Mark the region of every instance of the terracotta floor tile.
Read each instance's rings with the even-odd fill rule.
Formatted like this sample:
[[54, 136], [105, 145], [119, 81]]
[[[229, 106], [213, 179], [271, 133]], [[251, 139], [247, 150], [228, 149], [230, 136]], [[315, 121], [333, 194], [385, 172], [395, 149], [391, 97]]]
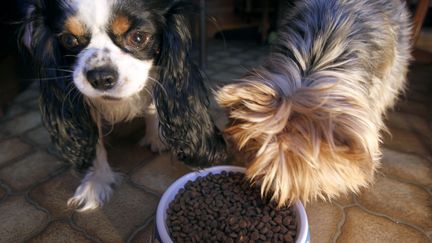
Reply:
[[31, 100], [37, 100], [39, 96], [39, 89], [30, 88], [20, 94], [15, 100], [15, 102], [22, 103], [20, 102]]
[[427, 117], [420, 117], [420, 116], [407, 113], [395, 112], [390, 112], [387, 117], [386, 122], [387, 125], [393, 128], [396, 128], [404, 130], [411, 132], [416, 133], [423, 136], [432, 138], [432, 129], [429, 124], [426, 118]]
[[429, 108], [427, 105], [420, 102], [418, 102], [410, 100], [401, 100], [396, 106], [396, 111], [400, 111], [416, 115], [423, 117], [427, 117], [430, 113]]
[[21, 242], [26, 239], [42, 230], [44, 226], [48, 223], [48, 217], [45, 212], [39, 210], [25, 201], [24, 197], [19, 196], [9, 198], [0, 204], [0, 213], [1, 217], [0, 224], [0, 242]]
[[392, 111], [388, 113], [385, 120], [385, 124], [388, 126], [390, 126], [396, 128], [408, 130], [410, 129], [410, 124], [408, 123], [406, 115], [411, 115], [409, 114], [400, 112]]
[[19, 161], [0, 170], [0, 179], [4, 181], [9, 185], [15, 190], [19, 191], [24, 190], [28, 188], [35, 183], [40, 181], [51, 173], [54, 172], [66, 164], [58, 159], [43, 152], [36, 152]]
[[396, 178], [403, 180], [417, 183], [426, 186], [432, 187], [432, 161], [427, 160], [421, 157], [415, 155], [407, 154], [385, 148], [383, 149], [382, 168], [379, 170], [383, 173]]
[[23, 114], [26, 110], [21, 105], [17, 104], [14, 104], [6, 110], [6, 114], [2, 117], [1, 117], [0, 121], [3, 120], [10, 119], [18, 115]]
[[7, 122], [3, 125], [2, 126], [1, 130], [8, 133], [13, 135], [20, 134], [40, 125], [41, 123], [41, 117], [39, 112], [33, 111], [34, 112], [29, 112], [19, 116]]
[[80, 227], [86, 230], [90, 235], [95, 236], [102, 240], [104, 242], [123, 242], [140, 226], [147, 222], [151, 216], [155, 213], [158, 199], [152, 195], [146, 193], [141, 190], [136, 189], [127, 184], [124, 183], [114, 190], [114, 194], [110, 202], [100, 209], [89, 212], [79, 213], [75, 213], [73, 217], [74, 222]]
[[31, 109], [39, 112], [40, 110], [39, 106], [40, 104], [39, 100], [37, 99], [32, 99], [22, 104], [24, 106], [28, 108], [29, 109]]
[[57, 222], [52, 223], [40, 234], [28, 241], [32, 243], [50, 242], [63, 243], [88, 243], [92, 242], [90, 239], [86, 238], [86, 236], [80, 232], [75, 230], [69, 225], [63, 222]]
[[29, 139], [34, 143], [44, 148], [47, 148], [51, 143], [50, 135], [49, 134], [45, 127], [42, 126], [38, 128], [27, 133], [26, 136]]
[[403, 243], [410, 242], [423, 243], [430, 242], [428, 238], [417, 230], [402, 224], [397, 224], [387, 219], [369, 214], [356, 207], [352, 208], [346, 209], [347, 217], [345, 223], [342, 228], [342, 233], [336, 242], [343, 243], [357, 243], [361, 242], [374, 243], [382, 243], [386, 242], [391, 243]]
[[390, 128], [391, 135], [385, 132], [383, 138], [384, 146], [398, 151], [410, 153], [414, 153], [427, 156], [429, 155], [429, 151], [419, 136], [411, 132], [400, 129]]
[[337, 230], [338, 225], [342, 218], [342, 209], [336, 206], [329, 203], [321, 202], [315, 202], [317, 203], [312, 203], [306, 206], [306, 208], [311, 234], [311, 242], [321, 242], [323, 243], [328, 242], [332, 242]]
[[178, 178], [190, 171], [184, 164], [172, 158], [171, 154], [167, 153], [162, 154], [164, 155], [159, 156], [152, 161], [137, 170], [131, 177], [134, 182], [140, 185], [146, 186], [156, 192], [163, 193], [168, 186]]
[[407, 184], [382, 176], [378, 176], [373, 186], [366, 190], [358, 196], [359, 203], [371, 211], [381, 213], [402, 221], [417, 225], [417, 226], [426, 230], [432, 230], [432, 209], [430, 206], [431, 195], [421, 188]]
[[[406, 118], [409, 123], [415, 132], [429, 138], [432, 138], [432, 123], [429, 123], [431, 122], [427, 120], [427, 117], [422, 117], [415, 115], [406, 115]], [[430, 114], [432, 115], [432, 111]]]
[[74, 193], [75, 189], [79, 186], [80, 180], [77, 176], [73, 175], [72, 171], [67, 171], [61, 175], [54, 178], [40, 185], [33, 189], [30, 193], [30, 198], [40, 205], [42, 207], [46, 209], [51, 213], [53, 218], [57, 218], [69, 216], [74, 211], [67, 207], [67, 201]]
[[14, 138], [14, 139], [7, 140], [0, 143], [0, 166], [1, 166], [6, 162], [10, 160], [14, 159], [24, 154], [29, 152], [31, 150], [31, 146], [23, 142], [19, 139], [18, 138]]
[[138, 144], [129, 142], [123, 142], [125, 143], [113, 145], [112, 147], [108, 148], [108, 159], [110, 164], [113, 169], [118, 170], [124, 173], [127, 173], [134, 169], [141, 164], [147, 163], [153, 158], [158, 155], [151, 152], [149, 148], [140, 146]]

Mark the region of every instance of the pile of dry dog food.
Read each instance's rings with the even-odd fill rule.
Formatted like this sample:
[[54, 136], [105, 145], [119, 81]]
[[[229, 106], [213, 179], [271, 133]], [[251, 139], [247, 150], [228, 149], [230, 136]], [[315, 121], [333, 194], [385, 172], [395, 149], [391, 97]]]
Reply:
[[168, 216], [167, 224], [173, 242], [294, 242], [297, 232], [296, 217], [291, 207], [279, 208], [269, 200], [261, 198], [259, 188], [251, 186], [242, 173], [223, 172], [219, 174], [210, 174], [205, 177], [201, 177], [194, 181], [190, 181], [179, 192], [171, 203], [167, 212]]

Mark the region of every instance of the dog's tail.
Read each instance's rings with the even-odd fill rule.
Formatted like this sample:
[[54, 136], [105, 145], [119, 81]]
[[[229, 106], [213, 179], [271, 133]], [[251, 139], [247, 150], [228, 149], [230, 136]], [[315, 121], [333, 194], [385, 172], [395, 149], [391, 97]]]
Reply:
[[380, 119], [368, 110], [368, 101], [363, 89], [353, 86], [357, 85], [352, 75], [344, 75], [340, 73], [326, 70], [313, 72], [305, 78], [296, 61], [281, 54], [273, 53], [263, 66], [252, 71], [239, 81], [221, 88], [217, 94], [218, 103], [229, 111], [230, 123], [226, 130], [228, 136], [247, 158], [247, 177], [261, 185], [262, 193], [271, 195], [280, 206], [292, 203], [299, 199], [305, 202], [318, 198], [329, 199], [349, 191], [357, 192], [361, 188], [371, 182], [380, 157], [379, 146], [379, 137]]

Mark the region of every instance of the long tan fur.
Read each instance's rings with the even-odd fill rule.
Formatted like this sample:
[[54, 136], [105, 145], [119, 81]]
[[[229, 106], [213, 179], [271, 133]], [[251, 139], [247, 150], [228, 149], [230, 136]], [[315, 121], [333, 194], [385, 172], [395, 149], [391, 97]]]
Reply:
[[289, 204], [299, 199], [305, 202], [319, 198], [329, 199], [350, 191], [355, 192], [372, 182], [375, 170], [379, 167], [380, 151], [380, 131], [383, 127], [382, 119], [386, 108], [391, 106], [404, 85], [410, 53], [410, 37], [409, 18], [404, 5], [399, 0], [299, 0], [286, 15], [279, 31], [279, 42], [274, 46], [273, 51], [262, 66], [251, 71], [242, 78], [224, 87], [217, 92], [217, 98], [220, 105], [227, 109], [230, 119], [226, 134], [242, 153], [247, 161], [247, 176], [255, 182], [261, 184], [262, 194], [270, 194], [280, 205]]

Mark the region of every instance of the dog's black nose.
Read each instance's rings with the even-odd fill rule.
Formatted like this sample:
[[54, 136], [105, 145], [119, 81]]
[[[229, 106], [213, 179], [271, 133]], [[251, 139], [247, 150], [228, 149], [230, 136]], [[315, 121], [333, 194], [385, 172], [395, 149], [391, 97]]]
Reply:
[[110, 89], [114, 87], [118, 79], [118, 73], [113, 67], [105, 66], [104, 67], [100, 67], [87, 71], [86, 75], [89, 82], [95, 89], [102, 90], [106, 90]]

